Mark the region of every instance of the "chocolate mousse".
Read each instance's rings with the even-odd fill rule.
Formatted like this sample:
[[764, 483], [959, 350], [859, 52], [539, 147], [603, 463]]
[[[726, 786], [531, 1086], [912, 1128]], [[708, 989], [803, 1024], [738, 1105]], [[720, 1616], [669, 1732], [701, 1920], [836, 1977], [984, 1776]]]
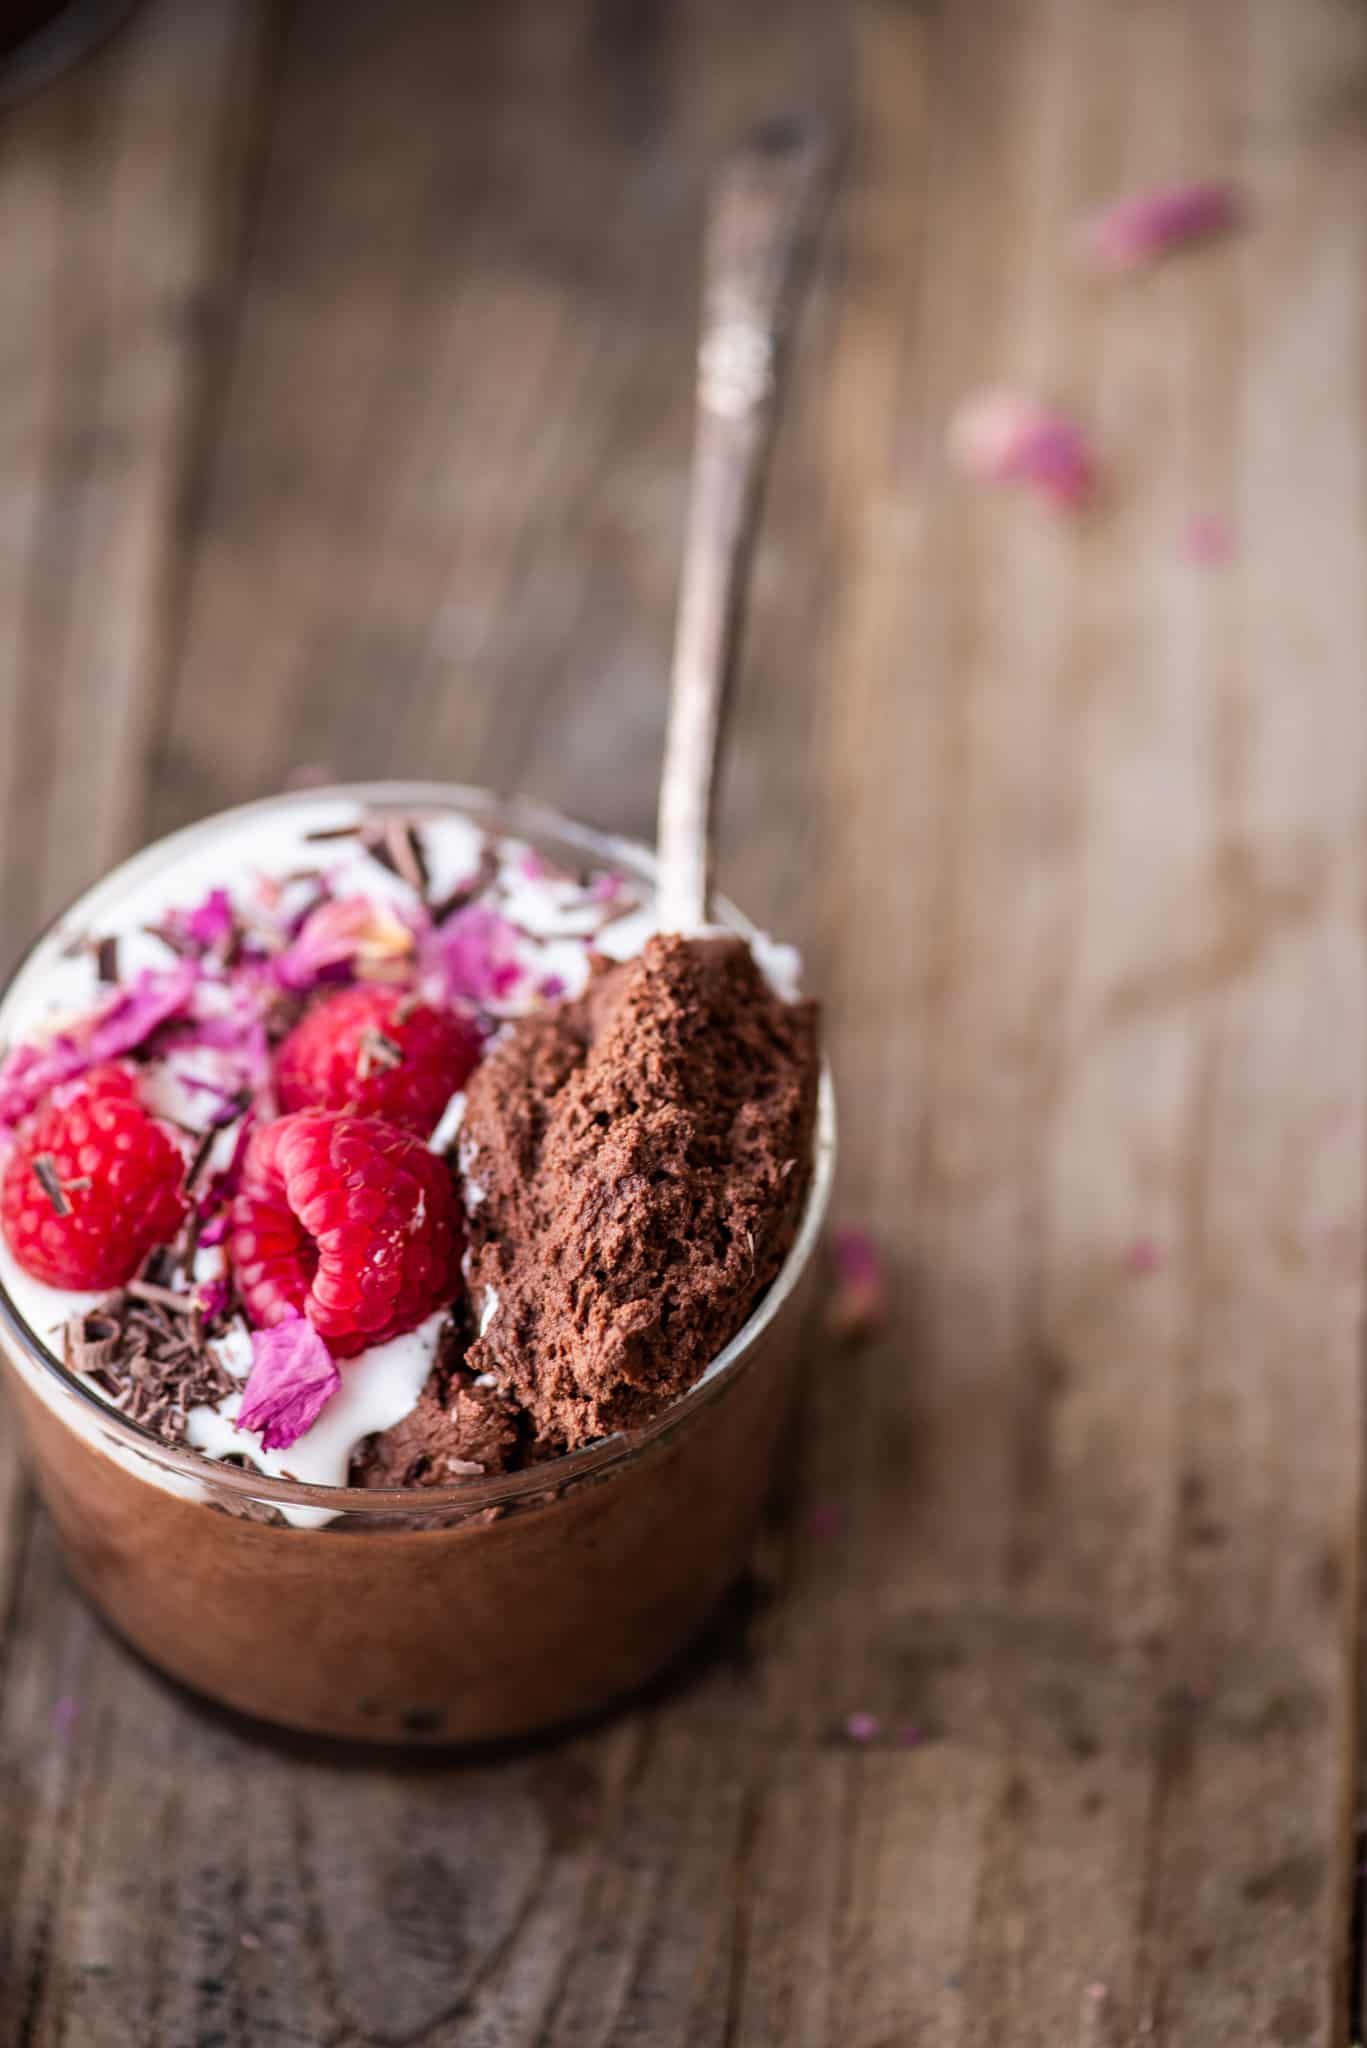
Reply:
[[584, 995], [516, 1023], [471, 1077], [460, 1152], [470, 1191], [468, 1280], [485, 1325], [465, 1361], [476, 1374], [488, 1375], [526, 1411], [539, 1449], [565, 1450], [647, 1420], [691, 1385], [745, 1320], [791, 1248], [809, 1176], [817, 1083], [815, 1007], [783, 1002], [763, 979], [745, 942], [729, 935], [697, 941], [659, 935], [624, 965], [597, 962]]
[[369, 1439], [352, 1461], [352, 1483], [371, 1488], [442, 1487], [463, 1478], [508, 1470], [519, 1462], [521, 1431], [518, 1411], [496, 1388], [469, 1371], [462, 1360], [467, 1340], [461, 1329], [462, 1318], [455, 1313], [443, 1329], [438, 1357], [412, 1411], [389, 1429]]

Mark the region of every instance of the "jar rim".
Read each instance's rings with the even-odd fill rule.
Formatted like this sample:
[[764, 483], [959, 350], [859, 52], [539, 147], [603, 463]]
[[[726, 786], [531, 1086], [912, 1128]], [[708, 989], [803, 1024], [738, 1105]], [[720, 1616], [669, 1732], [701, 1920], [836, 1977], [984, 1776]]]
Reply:
[[[291, 1480], [223, 1463], [194, 1448], [171, 1446], [120, 1413], [66, 1365], [30, 1325], [0, 1276], [0, 1329], [41, 1374], [44, 1393], [56, 1394], [126, 1451], [178, 1476], [263, 1504], [311, 1508], [339, 1518], [358, 1513], [384, 1518], [469, 1512], [549, 1493], [632, 1458], [673, 1432], [733, 1381], [804, 1277], [816, 1250], [834, 1179], [836, 1140], [834, 1088], [828, 1062], [822, 1057], [811, 1179], [797, 1234], [780, 1271], [747, 1320], [687, 1390], [648, 1422], [514, 1473], [462, 1477], [441, 1486], [373, 1489]], [[203, 839], [287, 807], [344, 801], [370, 808], [453, 812], [491, 830], [609, 860], [653, 881], [656, 855], [641, 843], [581, 824], [532, 799], [500, 797], [476, 786], [422, 781], [333, 784], [265, 797], [209, 815], [149, 844], [86, 889], [35, 936], [0, 989], [1, 1013], [42, 945], [75, 915], [107, 905]], [[758, 929], [727, 899], [717, 898], [718, 921], [751, 941]]]

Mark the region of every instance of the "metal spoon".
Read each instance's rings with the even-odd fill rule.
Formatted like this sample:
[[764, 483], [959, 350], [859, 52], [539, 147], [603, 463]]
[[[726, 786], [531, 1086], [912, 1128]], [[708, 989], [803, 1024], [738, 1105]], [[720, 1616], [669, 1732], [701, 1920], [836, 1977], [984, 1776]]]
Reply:
[[714, 186], [706, 231], [694, 457], [672, 672], [671, 699], [658, 816], [660, 930], [694, 935], [707, 927], [715, 785], [728, 700], [742, 635], [745, 596], [780, 388], [785, 338], [831, 178], [833, 153], [829, 131], [813, 118], [787, 117], [768, 122], [751, 134], [723, 167]]

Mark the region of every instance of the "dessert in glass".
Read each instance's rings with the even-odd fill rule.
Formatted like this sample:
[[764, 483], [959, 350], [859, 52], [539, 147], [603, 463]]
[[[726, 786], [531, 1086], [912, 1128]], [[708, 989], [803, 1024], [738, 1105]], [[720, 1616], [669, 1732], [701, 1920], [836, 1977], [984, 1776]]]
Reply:
[[795, 959], [725, 908], [717, 932], [689, 942], [655, 932], [652, 855], [535, 809], [446, 785], [391, 784], [302, 792], [210, 818], [146, 850], [97, 884], [31, 949], [0, 1004], [0, 1356], [42, 1491], [78, 1580], [118, 1631], [163, 1669], [230, 1706], [302, 1730], [365, 1740], [449, 1744], [522, 1735], [599, 1709], [661, 1670], [695, 1637], [744, 1561], [762, 1501], [833, 1166], [833, 1109], [811, 1006], [795, 997]]

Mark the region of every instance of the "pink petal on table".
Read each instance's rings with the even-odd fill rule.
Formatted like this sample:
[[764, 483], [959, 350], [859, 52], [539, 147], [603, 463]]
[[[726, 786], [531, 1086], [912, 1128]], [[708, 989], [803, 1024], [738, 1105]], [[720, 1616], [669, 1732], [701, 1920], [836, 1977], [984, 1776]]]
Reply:
[[881, 1725], [877, 1716], [867, 1711], [858, 1711], [848, 1715], [844, 1724], [844, 1732], [850, 1741], [863, 1744], [871, 1741], [879, 1734]]
[[58, 1697], [53, 1704], [50, 1717], [51, 1732], [56, 1739], [63, 1742], [70, 1740], [76, 1731], [81, 1713], [81, 1700], [75, 1695], [65, 1694]]
[[1189, 520], [1184, 530], [1182, 542], [1183, 552], [1188, 560], [1199, 566], [1220, 566], [1228, 561], [1232, 552], [1232, 537], [1224, 522], [1214, 515], [1196, 515]]
[[1242, 194], [1233, 185], [1218, 181], [1194, 181], [1163, 186], [1124, 196], [1085, 220], [1082, 227], [1083, 246], [1095, 266], [1112, 271], [1130, 270], [1154, 262], [1168, 252], [1230, 232], [1243, 224], [1247, 213]]
[[322, 1409], [341, 1384], [341, 1373], [320, 1337], [306, 1318], [295, 1316], [252, 1334], [253, 1364], [245, 1385], [237, 1425], [240, 1429], [260, 1432], [266, 1451], [289, 1447], [312, 1426]]
[[847, 1227], [834, 1230], [831, 1241], [836, 1273], [835, 1287], [828, 1308], [827, 1325], [836, 1336], [852, 1342], [870, 1335], [883, 1320], [886, 1313], [886, 1286], [881, 1257], [870, 1235], [862, 1229]]
[[1162, 1262], [1159, 1248], [1152, 1239], [1140, 1238], [1131, 1243], [1126, 1252], [1125, 1263], [1128, 1271], [1136, 1277], [1146, 1277], [1156, 1271]]
[[1001, 484], [1022, 484], [1062, 510], [1077, 510], [1093, 495], [1096, 482], [1095, 462], [1082, 428], [1066, 416], [1027, 395], [1007, 389], [988, 389], [967, 395], [956, 408], [947, 431], [950, 457], [963, 474], [976, 481]]

